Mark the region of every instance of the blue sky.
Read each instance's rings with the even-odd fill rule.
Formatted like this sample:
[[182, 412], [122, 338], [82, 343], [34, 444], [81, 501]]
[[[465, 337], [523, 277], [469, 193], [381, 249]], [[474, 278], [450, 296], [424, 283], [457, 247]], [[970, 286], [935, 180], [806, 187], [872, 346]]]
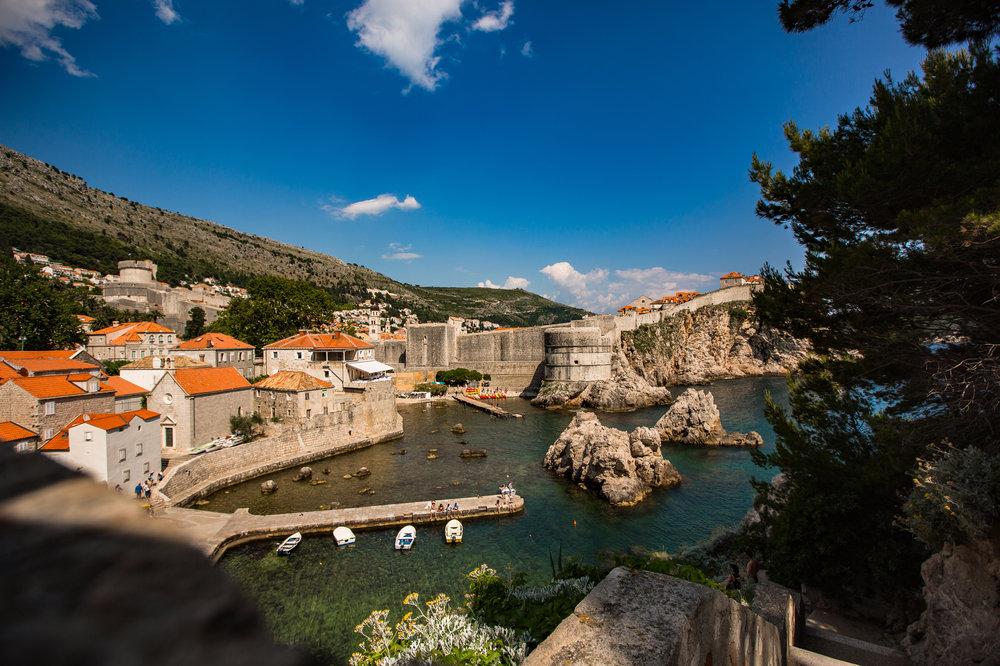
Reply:
[[888, 69], [898, 78], [918, 65], [923, 53], [904, 44], [891, 13], [879, 7], [853, 25], [843, 18], [806, 35], [785, 35], [778, 23], [774, 0], [653, 3], [466, 0], [3, 0], [0, 12], [0, 142], [79, 175], [95, 186], [137, 200], [325, 252], [414, 284], [472, 286], [480, 283], [516, 286], [604, 312], [643, 292], [655, 297], [681, 288], [712, 289], [721, 273], [801, 260], [790, 233], [754, 216], [757, 189], [746, 176], [753, 151], [785, 168], [793, 163], [781, 130], [790, 118], [809, 128], [834, 123], [838, 114], [866, 103], [873, 81]]

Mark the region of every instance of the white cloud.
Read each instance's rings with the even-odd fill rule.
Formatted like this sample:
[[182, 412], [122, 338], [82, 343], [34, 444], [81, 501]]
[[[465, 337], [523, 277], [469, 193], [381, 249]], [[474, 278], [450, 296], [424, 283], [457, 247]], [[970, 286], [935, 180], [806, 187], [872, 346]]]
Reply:
[[478, 19], [473, 24], [471, 29], [484, 32], [490, 32], [501, 31], [507, 28], [514, 13], [514, 5], [513, 0], [504, 0], [496, 11], [486, 12]]
[[480, 282], [476, 285], [481, 288], [500, 289], [525, 289], [530, 285], [530, 281], [522, 277], [508, 276], [502, 285], [494, 283], [489, 279]]
[[180, 16], [173, 6], [173, 0], [154, 0], [155, 12], [156, 16], [165, 24], [169, 25], [181, 19]]
[[643, 294], [656, 299], [679, 290], [689, 290], [706, 291], [717, 288], [717, 276], [699, 273], [672, 271], [661, 267], [617, 269], [613, 271], [614, 280], [608, 281], [611, 272], [600, 268], [584, 273], [579, 272], [568, 262], [560, 262], [543, 267], [541, 271], [561, 289], [570, 295], [574, 304], [598, 312], [611, 312]]
[[405, 245], [398, 243], [390, 243], [389, 248], [393, 251], [382, 255], [382, 258], [388, 260], [411, 261], [417, 259], [422, 258], [421, 254], [411, 251], [412, 247], [411, 245]]
[[523, 57], [529, 58], [533, 57], [534, 53], [533, 48], [531, 40], [524, 42], [524, 43], [521, 49], [521, 53]]
[[566, 290], [578, 298], [582, 299], [590, 296], [590, 287], [605, 280], [608, 274], [607, 270], [600, 268], [595, 269], [587, 273], [582, 273], [575, 269], [569, 262], [561, 261], [544, 267], [539, 270], [561, 288]]
[[365, 0], [364, 3], [347, 14], [347, 26], [358, 35], [357, 45], [383, 57], [415, 85], [432, 91], [446, 74], [438, 69], [440, 57], [434, 54], [441, 42], [438, 35], [444, 23], [461, 19], [460, 7], [463, 0]]
[[421, 208], [421, 204], [410, 194], [401, 200], [392, 194], [381, 194], [376, 197], [343, 205], [341, 200], [331, 198], [331, 202], [321, 206], [322, 210], [334, 216], [353, 220], [361, 216], [377, 216], [393, 208], [405, 211], [415, 210]]
[[0, 46], [12, 46], [18, 48], [26, 59], [38, 62], [53, 59], [57, 60], [70, 75], [81, 77], [95, 76], [78, 66], [75, 59], [62, 45], [60, 40], [51, 34], [53, 29], [59, 27], [79, 29], [89, 20], [98, 17], [95, 5], [88, 0], [1, 0], [0, 5]]

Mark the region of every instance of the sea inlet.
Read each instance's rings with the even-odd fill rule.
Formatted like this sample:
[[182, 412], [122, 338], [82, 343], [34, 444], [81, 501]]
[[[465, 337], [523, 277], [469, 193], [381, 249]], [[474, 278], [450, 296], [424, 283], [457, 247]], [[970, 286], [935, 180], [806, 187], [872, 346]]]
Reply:
[[[339, 550], [330, 536], [308, 535], [291, 557], [278, 559], [273, 553], [278, 540], [247, 544], [228, 551], [219, 565], [259, 604], [277, 641], [302, 648], [327, 662], [344, 663], [359, 640], [352, 629], [374, 609], [389, 608], [397, 620], [401, 601], [411, 591], [428, 598], [443, 591], [461, 605], [466, 587], [465, 574], [484, 562], [501, 572], [522, 572], [541, 583], [551, 577], [549, 557], [558, 553], [593, 562], [601, 551], [621, 551], [634, 546], [671, 551], [708, 539], [714, 530], [738, 524], [752, 503], [751, 477], [770, 478], [774, 472], [756, 467], [745, 450], [664, 446], [664, 454], [685, 477], [680, 487], [657, 491], [636, 508], [616, 509], [541, 468], [544, 453], [569, 422], [573, 413], [541, 411], [520, 400], [507, 400], [504, 408], [524, 415], [524, 419], [498, 419], [448, 400], [400, 406], [406, 435], [399, 440], [311, 463], [315, 478], [327, 480], [322, 486], [293, 482], [294, 469], [263, 476], [214, 493], [201, 508], [225, 513], [245, 506], [258, 515], [343, 507], [494, 494], [499, 484], [512, 481], [527, 503], [523, 515], [466, 522], [464, 544], [445, 544], [441, 526], [419, 528], [414, 550], [400, 553], [393, 549], [394, 530], [358, 531], [356, 545]], [[766, 377], [720, 381], [710, 386], [727, 430], [761, 432], [768, 450], [774, 447], [774, 435], [763, 415], [767, 391], [782, 405], [788, 397], [784, 378]], [[665, 410], [664, 406], [626, 414], [600, 414], [603, 424], [625, 429], [654, 424]], [[461, 459], [463, 446], [488, 449], [488, 458]], [[274, 495], [260, 495], [259, 483], [273, 478], [280, 488]], [[370, 477], [344, 479], [362, 467], [370, 468]], [[450, 427], [461, 421], [466, 433], [452, 434]], [[437, 459], [427, 459], [429, 449], [437, 449]]]

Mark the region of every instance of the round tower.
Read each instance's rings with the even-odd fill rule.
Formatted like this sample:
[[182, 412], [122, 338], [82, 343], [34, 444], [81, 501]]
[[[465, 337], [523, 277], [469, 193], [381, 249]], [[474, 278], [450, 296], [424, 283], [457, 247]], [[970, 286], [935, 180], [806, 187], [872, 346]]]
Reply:
[[612, 346], [602, 334], [600, 329], [595, 327], [561, 327], [549, 329], [544, 332], [544, 338], [546, 365], [544, 379], [548, 381], [569, 382], [589, 382], [611, 378], [611, 368]]

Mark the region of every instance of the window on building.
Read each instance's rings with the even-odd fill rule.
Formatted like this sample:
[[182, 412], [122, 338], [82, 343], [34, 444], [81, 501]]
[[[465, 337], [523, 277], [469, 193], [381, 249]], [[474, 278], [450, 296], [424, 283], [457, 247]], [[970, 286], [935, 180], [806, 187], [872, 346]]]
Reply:
[[145, 474], [149, 474], [150, 472], [150, 463], [146, 461], [143, 465], [143, 473]]
[[126, 469], [122, 471], [122, 482], [125, 483], [129, 483], [130, 481], [130, 469]]
[[278, 352], [276, 351], [272, 351], [272, 357], [273, 359], [277, 359], [278, 357]]
[[164, 427], [163, 432], [163, 440], [165, 448], [174, 448], [174, 433], [172, 427]]
[[329, 409], [328, 406], [324, 405], [323, 410], [323, 414], [326, 415], [329, 413]]
[[131, 350], [131, 359], [135, 360], [137, 358], [137, 354], [136, 350]]
[[53, 436], [54, 435], [53, 430], [52, 428], [46, 428], [43, 432], [43, 439], [46, 441], [50, 440]]
[[93, 435], [92, 431], [86, 431], [85, 434], [85, 441], [92, 441], [93, 439]]
[[303, 352], [301, 351], [297, 351], [296, 354], [296, 358], [300, 360], [303, 359]]
[[306, 412], [306, 417], [307, 419], [311, 419], [311, 409], [307, 409]]
[[242, 406], [238, 406], [237, 411], [237, 415], [239, 416], [243, 416], [243, 410]]
[[324, 370], [324, 376], [325, 378], [329, 378], [330, 376], [330, 371], [328, 370]]
[[45, 415], [54, 415], [56, 408], [56, 403], [53, 401], [47, 401], [44, 405], [44, 411]]
[[158, 339], [158, 343], [161, 344], [163, 344], [164, 340], [164, 336], [163, 335], [159, 335]]
[[124, 462], [127, 458], [127, 452], [125, 448], [120, 448], [119, 451], [119, 462]]
[[306, 401], [310, 400], [310, 394], [309, 392], [305, 392], [304, 394], [304, 398]]
[[137, 457], [142, 455], [143, 453], [143, 443], [140, 442], [135, 444], [135, 454]]

